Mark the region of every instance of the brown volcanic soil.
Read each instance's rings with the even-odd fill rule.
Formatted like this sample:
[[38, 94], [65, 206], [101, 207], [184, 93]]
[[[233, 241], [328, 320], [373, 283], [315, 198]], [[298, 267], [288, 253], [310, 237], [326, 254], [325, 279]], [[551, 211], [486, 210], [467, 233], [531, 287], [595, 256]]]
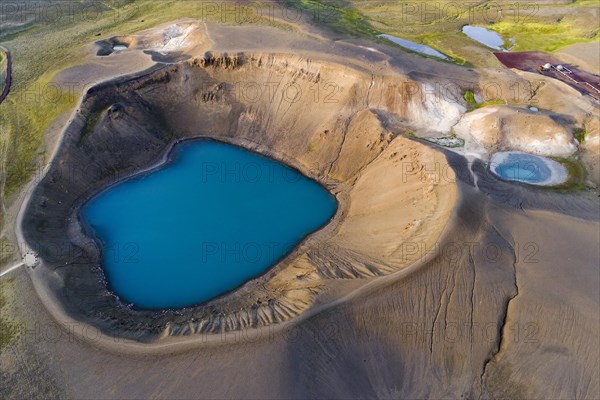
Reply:
[[[29, 242], [66, 245], [87, 243], [73, 214], [85, 197], [116, 178], [159, 161], [174, 139], [204, 134], [241, 145], [282, 160], [319, 180], [338, 195], [342, 210], [330, 226], [312, 237], [270, 273], [207, 308], [160, 315], [137, 315], [119, 306], [98, 281], [97, 249], [87, 246], [75, 249], [78, 264], [56, 259], [32, 271], [13, 273], [11, 311], [22, 326], [23, 335], [0, 355], [0, 393], [3, 397], [166, 398], [597, 398], [600, 391], [597, 334], [600, 329], [598, 318], [598, 199], [576, 194], [555, 193], [497, 181], [481, 163], [466, 165], [463, 158], [396, 135], [399, 130], [447, 134], [465, 110], [464, 103], [441, 103], [403, 94], [403, 83], [462, 81], [472, 83], [489, 77], [508, 88], [519, 77], [507, 71], [474, 72], [375, 46], [379, 53], [364, 49], [363, 44], [323, 41], [317, 45], [295, 34], [264, 28], [215, 26], [210, 31], [216, 54], [100, 85], [88, 93], [68, 127], [51, 172], [34, 194], [25, 225]], [[310, 89], [315, 71], [321, 72], [321, 82], [339, 82], [338, 103], [247, 102], [235, 97], [228, 84], [237, 80], [262, 83], [274, 76]], [[259, 40], [291, 49], [294, 55], [260, 51]], [[273, 299], [273, 304], [240, 316], [258, 300]], [[556, 95], [535, 94], [543, 104], [555, 104]], [[259, 325], [260, 329], [236, 330], [235, 321]], [[85, 166], [73, 176], [65, 161]], [[86, 129], [91, 114], [98, 113], [97, 123]], [[201, 326], [203, 331], [222, 334], [190, 334]], [[48, 245], [45, 257], [56, 255]], [[197, 325], [189, 317], [198, 312]]]
[[[22, 223], [29, 246], [40, 253], [45, 265], [32, 271], [35, 278], [42, 280], [68, 316], [92, 323], [107, 332], [153, 341], [162, 335], [188, 335], [192, 333], [213, 333], [266, 326], [292, 318], [310, 307], [328, 279], [368, 278], [400, 270], [418, 259], [417, 255], [402, 256], [402, 243], [409, 239], [433, 245], [448, 219], [456, 196], [452, 176], [436, 181], [420, 171], [446, 164], [442, 154], [388, 132], [373, 109], [382, 109], [416, 125], [423, 122], [413, 118], [409, 110], [420, 105], [418, 97], [390, 102], [396, 86], [388, 83], [389, 77], [376, 78], [359, 70], [316, 60], [282, 54], [258, 54], [208, 55], [171, 66], [157, 67], [135, 78], [123, 78], [91, 88], [65, 134], [50, 171], [34, 191]], [[308, 240], [277, 267], [232, 294], [182, 312], [171, 311], [163, 313], [131, 310], [105, 289], [97, 246], [82, 229], [76, 213], [83, 202], [96, 192], [119, 179], [158, 163], [177, 140], [196, 137], [208, 137], [237, 144], [284, 161], [325, 184], [338, 198], [341, 208], [331, 224]], [[250, 96], [243, 85], [259, 82], [278, 82], [271, 92]], [[446, 108], [452, 112], [457, 105], [443, 104], [435, 110], [439, 118]], [[322, 99], [315, 99], [314, 93], [324, 93]]]

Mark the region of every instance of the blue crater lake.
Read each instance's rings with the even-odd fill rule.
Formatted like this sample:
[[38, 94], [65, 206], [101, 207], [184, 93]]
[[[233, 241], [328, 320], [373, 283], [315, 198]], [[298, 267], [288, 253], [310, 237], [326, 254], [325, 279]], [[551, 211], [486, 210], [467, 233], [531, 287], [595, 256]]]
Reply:
[[142, 309], [179, 308], [198, 304], [223, 294], [262, 274], [281, 259], [305, 237], [326, 224], [336, 212], [338, 202], [325, 188], [290, 167], [235, 146], [207, 140], [194, 140], [176, 144], [170, 155], [170, 161], [159, 169], [120, 182], [92, 198], [82, 209], [82, 216], [102, 245], [102, 262], [110, 289], [124, 301]]

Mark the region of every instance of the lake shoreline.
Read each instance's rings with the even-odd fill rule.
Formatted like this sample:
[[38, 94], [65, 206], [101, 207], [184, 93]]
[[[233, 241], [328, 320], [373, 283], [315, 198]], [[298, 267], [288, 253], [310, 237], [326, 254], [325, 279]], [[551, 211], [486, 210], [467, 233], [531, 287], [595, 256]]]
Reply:
[[[84, 207], [94, 198], [124, 182], [145, 176], [164, 169], [174, 162], [176, 156], [175, 151], [178, 145], [189, 143], [209, 142], [226, 144], [243, 150], [270, 161], [278, 162], [284, 167], [289, 168], [305, 178], [317, 184], [330, 195], [335, 202], [335, 211], [328, 219], [317, 227], [304, 234], [300, 240], [261, 273], [255, 275], [236, 286], [206, 300], [179, 307], [139, 307], [134, 304], [128, 305], [132, 310], [156, 312], [176, 312], [183, 309], [203, 306], [212, 301], [222, 299], [230, 295], [240, 288], [244, 286], [247, 281], [260, 278], [267, 274], [269, 270], [295, 252], [297, 247], [312, 235], [333, 222], [340, 208], [340, 201], [324, 187], [322, 182], [304, 175], [302, 171], [274, 158], [268, 158], [263, 154], [257, 151], [248, 149], [235, 140], [228, 141], [218, 137], [209, 136], [185, 138], [175, 141], [166, 149], [164, 155], [152, 165], [139, 171], [115, 180], [97, 192], [90, 195], [79, 207], [77, 218], [85, 233], [96, 243], [103, 259], [104, 249], [98, 236], [82, 214]], [[104, 280], [113, 296], [119, 297], [108, 281], [104, 266], [102, 270]]]
[[[355, 185], [352, 181], [343, 183], [354, 174], [361, 175], [360, 171], [377, 159], [377, 155], [389, 147], [408, 149], [415, 146], [425, 152], [425, 147], [419, 144], [399, 145], [406, 139], [396, 138], [390, 143], [393, 137], [388, 133], [388, 138], [378, 135], [374, 140], [381, 142], [376, 149], [363, 151], [359, 158], [340, 169], [336, 165], [336, 160], [343, 161], [349, 156], [340, 157], [334, 153], [341, 150], [334, 147], [326, 153], [314, 153], [325, 161], [317, 162], [314, 167], [306, 167], [306, 161], [297, 161], [312, 154], [301, 147], [284, 145], [262, 144], [249, 137], [240, 137], [233, 133], [208, 134], [201, 132], [187, 133], [183, 135], [170, 138], [164, 142], [155, 140], [166, 131], [162, 128], [150, 134], [147, 141], [132, 154], [133, 158], [114, 159], [109, 162], [122, 162], [126, 168], [117, 170], [118, 174], [103, 175], [96, 171], [97, 165], [86, 163], [86, 174], [91, 177], [97, 175], [102, 179], [92, 186], [106, 189], [116, 182], [158, 167], [166, 162], [170, 151], [178, 141], [191, 139], [208, 138], [236, 145], [270, 158], [280, 161], [323, 185], [337, 198], [339, 205], [338, 211], [326, 226], [302, 240], [282, 261], [259, 277], [243, 285], [236, 291], [212, 300], [201, 306], [174, 310], [163, 310], [159, 312], [144, 312], [136, 310], [121, 302], [111, 292], [106, 290], [106, 282], [102, 269], [97, 262], [97, 249], [89, 247], [89, 239], [77, 216], [80, 208], [90, 196], [98, 192], [84, 182], [77, 183], [73, 188], [81, 187], [84, 191], [74, 199], [74, 203], [67, 209], [60, 205], [59, 196], [53, 206], [58, 209], [53, 214], [66, 213], [64, 222], [68, 225], [58, 225], [49, 237], [61, 238], [62, 232], [68, 232], [69, 238], [65, 238], [65, 245], [73, 246], [74, 255], [65, 262], [43, 263], [31, 272], [38, 291], [44, 292], [40, 296], [58, 307], [50, 307], [58, 320], [71, 319], [80, 323], [88, 321], [105, 335], [113, 335], [145, 343], [164, 340], [165, 336], [180, 335], [179, 329], [188, 329], [178, 321], [176, 327], [167, 323], [172, 320], [179, 321], [183, 320], [185, 315], [191, 315], [192, 310], [197, 310], [208, 318], [203, 327], [198, 326], [193, 329], [213, 331], [222, 329], [219, 314], [207, 310], [217, 307], [236, 307], [235, 302], [231, 302], [232, 296], [243, 301], [258, 287], [277, 279], [281, 272], [290, 270], [292, 262], [297, 262], [306, 256], [305, 252], [311, 248], [318, 249], [318, 243], [328, 241], [336, 235], [340, 228], [340, 224], [347, 219], [347, 215], [357, 213], [349, 210], [349, 196]], [[114, 96], [111, 91], [118, 86], [133, 88], [143, 84], [137, 82], [159, 82], [168, 74], [176, 75], [179, 68], [185, 70], [199, 67], [191, 66], [193, 61], [173, 66], [154, 67], [137, 75], [119, 78], [101, 84], [91, 89], [82, 101], [79, 112], [75, 114], [65, 131], [62, 142], [57, 149], [56, 160], [64, 159], [65, 166], [69, 161], [65, 154], [76, 160], [82, 159], [83, 153], [88, 151], [86, 141], [99, 141], [96, 147], [117, 146], [118, 154], [127, 149], [119, 144], [104, 141], [98, 127], [81, 139], [79, 133], [85, 128], [86, 114], [93, 108], [92, 103]], [[299, 299], [282, 299], [283, 310], [289, 309], [294, 311], [276, 312], [275, 319], [262, 311], [266, 307], [259, 305], [256, 309], [260, 314], [254, 322], [250, 319], [251, 326], [269, 326], [300, 315], [310, 308], [326, 284], [324, 278], [312, 272], [308, 284], [299, 278], [317, 268], [311, 259], [308, 264], [302, 266], [303, 273], [290, 278], [292, 283], [288, 292], [284, 292], [285, 296], [303, 296]], [[51, 165], [51, 170], [38, 187], [24, 214], [30, 220], [25, 220], [25, 235], [32, 235], [32, 223], [39, 224], [30, 218], [36, 213], [41, 216], [51, 212], [44, 209], [47, 196], [41, 189], [54, 193], [56, 184], [51, 182], [52, 176], [65, 177], [69, 175], [67, 170], [60, 172], [62, 161]], [[111, 107], [98, 124], [118, 124], [126, 118], [136, 118], [137, 112], [131, 105]], [[370, 256], [365, 259], [354, 266], [349, 266], [348, 272], [334, 272], [343, 276], [348, 273], [364, 276], [373, 275], [372, 267], [363, 267], [373, 261], [368, 261]], [[123, 331], [115, 326], [123, 326], [124, 315], [132, 326], [141, 321], [153, 321], [147, 328], [140, 330]], [[416, 227], [418, 232], [441, 232], [443, 220], [437, 221], [437, 216], [431, 226]], [[65, 289], [69, 292], [83, 289], [87, 293], [85, 299], [89, 304], [82, 303], [74, 307], [70, 303], [79, 296], [74, 293], [62, 293]], [[451, 195], [447, 202], [440, 203], [443, 218], [447, 218], [453, 200]], [[140, 135], [132, 136], [128, 127], [119, 140], [140, 141]], [[418, 175], [411, 176], [408, 181], [414, 181], [415, 189], [426, 184]], [[247, 56], [247, 68], [263, 70], [259, 65], [253, 66], [253, 56]], [[79, 282], [87, 282], [80, 289], [68, 282], [74, 279]], [[370, 113], [363, 112], [369, 119], [368, 124], [379, 124]], [[348, 178], [335, 179], [328, 176], [337, 173], [347, 174]], [[201, 58], [201, 62], [220, 62], [226, 57], [213, 59]], [[34, 247], [43, 245], [43, 241], [33, 238]], [[337, 257], [340, 255], [315, 253], [315, 256]], [[138, 121], [151, 120], [156, 116], [149, 115]], [[437, 233], [423, 237], [433, 241]], [[404, 264], [410, 265], [417, 259], [407, 259]], [[398, 152], [389, 150], [389, 156], [394, 156]], [[429, 207], [437, 202], [428, 202], [423, 205]], [[99, 316], [93, 316], [97, 309], [102, 311]], [[82, 267], [91, 263], [91, 267], [88, 271]], [[400, 164], [398, 171], [400, 180], [402, 172]], [[422, 207], [420, 212], [426, 215], [426, 208]], [[358, 149], [351, 150], [356, 158]], [[426, 150], [427, 154], [434, 154], [434, 150]], [[271, 290], [276, 294], [278, 289], [274, 286]], [[68, 265], [80, 266], [75, 270]], [[145, 148], [151, 152], [139, 152]], [[84, 318], [79, 310], [85, 310]], [[314, 84], [309, 77], [307, 83]], [[214, 132], [221, 129], [209, 128]], [[368, 157], [361, 162], [360, 157]], [[299, 288], [291, 290], [295, 284]], [[323, 271], [329, 276], [332, 272]], [[91, 296], [96, 290], [98, 295]], [[32, 208], [37, 211], [32, 215]], [[372, 139], [364, 138], [367, 142]], [[320, 68], [332, 68], [328, 66]], [[137, 147], [129, 145], [133, 149]]]

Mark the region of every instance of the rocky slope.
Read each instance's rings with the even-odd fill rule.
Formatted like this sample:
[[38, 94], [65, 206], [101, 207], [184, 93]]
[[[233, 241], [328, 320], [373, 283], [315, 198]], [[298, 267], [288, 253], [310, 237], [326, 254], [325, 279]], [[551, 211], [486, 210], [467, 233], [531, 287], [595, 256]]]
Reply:
[[577, 151], [578, 146], [571, 130], [567, 124], [556, 122], [559, 116], [555, 114], [535, 112], [528, 109], [506, 106], [487, 106], [466, 114], [454, 128], [454, 132], [466, 140], [466, 148], [489, 154], [498, 151], [518, 150], [545, 156], [569, 156]]
[[[417, 252], [406, 253], [403, 244], [410, 240], [430, 247], [437, 240], [451, 213], [457, 193], [451, 168], [442, 178], [434, 172], [447, 165], [444, 155], [386, 129], [388, 115], [414, 129], [430, 129], [432, 119], [440, 122], [439, 129], [446, 130], [465, 108], [458, 103], [426, 101], [421, 91], [402, 91], [407, 82], [416, 87], [423, 84], [401, 76], [375, 77], [356, 68], [285, 54], [208, 54], [174, 65], [155, 67], [139, 76], [118, 79], [90, 89], [68, 129], [48, 174], [36, 188], [22, 223], [29, 244], [45, 262], [32, 272], [59, 308], [71, 317], [132, 338], [154, 341], [158, 336], [212, 333], [259, 327], [286, 320], [307, 310], [330, 280], [374, 277], [400, 270], [421, 257]], [[79, 219], [78, 209], [89, 197], [111, 183], [165, 160], [171, 145], [181, 139], [207, 137], [243, 146], [287, 163], [323, 184], [338, 197], [340, 209], [330, 224], [304, 241], [291, 255], [261, 277], [251, 281], [233, 293], [197, 307], [160, 313], [131, 309], [108, 290], [100, 264], [100, 250]]]

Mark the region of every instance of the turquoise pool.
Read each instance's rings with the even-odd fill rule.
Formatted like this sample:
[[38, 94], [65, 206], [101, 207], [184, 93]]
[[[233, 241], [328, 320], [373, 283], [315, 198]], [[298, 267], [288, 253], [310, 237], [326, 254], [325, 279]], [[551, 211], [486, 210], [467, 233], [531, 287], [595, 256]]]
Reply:
[[198, 304], [223, 294], [262, 274], [281, 259], [303, 238], [326, 224], [336, 212], [338, 202], [323, 186], [285, 165], [235, 146], [207, 140], [196, 140], [178, 143], [171, 152], [170, 162], [158, 169], [116, 184], [91, 199], [82, 209], [82, 216], [103, 247], [102, 262], [110, 288], [124, 301], [142, 309], [179, 308]]
[[516, 181], [541, 186], [554, 186], [565, 182], [568, 178], [568, 174], [565, 168], [559, 163], [550, 159], [523, 152], [513, 151], [511, 152], [499, 152], [494, 154], [490, 161], [490, 170], [501, 179], [509, 181]]

